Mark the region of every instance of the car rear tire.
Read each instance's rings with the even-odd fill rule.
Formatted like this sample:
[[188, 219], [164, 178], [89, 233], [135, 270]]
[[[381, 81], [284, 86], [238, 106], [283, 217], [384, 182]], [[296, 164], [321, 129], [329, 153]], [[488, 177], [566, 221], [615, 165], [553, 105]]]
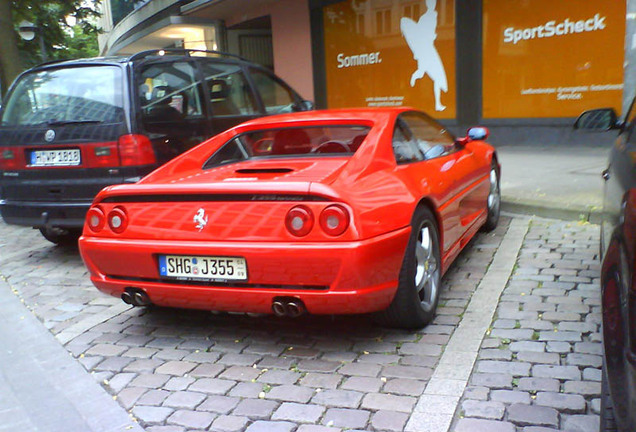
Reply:
[[49, 241], [57, 245], [64, 246], [68, 246], [77, 245], [78, 240], [81, 234], [81, 230], [65, 229], [54, 227], [49, 228], [42, 227], [39, 229], [43, 237]]
[[497, 227], [500, 215], [501, 192], [500, 191], [500, 172], [496, 160], [493, 159], [489, 176], [490, 186], [489, 194], [487, 200], [487, 218], [485, 223], [483, 226], [483, 231], [489, 232], [493, 230]]
[[617, 432], [618, 430], [615, 421], [613, 406], [609, 390], [609, 385], [606, 373], [605, 365], [603, 365], [602, 376], [601, 400], [600, 423], [600, 432]]
[[400, 272], [398, 286], [394, 299], [387, 309], [378, 314], [378, 320], [381, 324], [396, 328], [412, 329], [424, 327], [434, 318], [441, 288], [441, 259], [438, 229], [436, 219], [431, 210], [425, 207], [418, 207], [413, 216], [411, 225], [412, 229]]

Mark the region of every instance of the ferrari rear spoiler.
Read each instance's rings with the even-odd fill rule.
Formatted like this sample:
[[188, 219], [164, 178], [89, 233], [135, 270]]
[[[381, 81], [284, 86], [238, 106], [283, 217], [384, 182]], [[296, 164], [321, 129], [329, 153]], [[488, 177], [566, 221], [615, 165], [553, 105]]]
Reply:
[[323, 184], [308, 182], [274, 182], [228, 181], [209, 184], [163, 184], [159, 185], [155, 184], [116, 185], [105, 188], [96, 197], [93, 204], [104, 202], [155, 202], [159, 201], [174, 202], [209, 201], [330, 201], [338, 198], [332, 189]]

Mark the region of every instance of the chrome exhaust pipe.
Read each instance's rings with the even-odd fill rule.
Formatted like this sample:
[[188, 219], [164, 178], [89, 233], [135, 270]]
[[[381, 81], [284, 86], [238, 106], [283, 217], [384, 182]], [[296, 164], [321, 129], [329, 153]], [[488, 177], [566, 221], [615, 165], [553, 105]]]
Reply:
[[147, 306], [151, 304], [151, 302], [148, 296], [145, 292], [140, 290], [136, 290], [132, 296], [133, 298], [134, 304], [138, 306]]
[[280, 301], [274, 301], [271, 307], [274, 314], [279, 317], [282, 317], [287, 315], [287, 311], [284, 303]]
[[130, 305], [134, 305], [132, 296], [131, 295], [128, 291], [124, 291], [121, 296], [122, 301], [125, 301], [123, 302]]
[[287, 315], [292, 318], [296, 318], [304, 314], [306, 311], [304, 304], [299, 300], [292, 300], [287, 303], [286, 307]]

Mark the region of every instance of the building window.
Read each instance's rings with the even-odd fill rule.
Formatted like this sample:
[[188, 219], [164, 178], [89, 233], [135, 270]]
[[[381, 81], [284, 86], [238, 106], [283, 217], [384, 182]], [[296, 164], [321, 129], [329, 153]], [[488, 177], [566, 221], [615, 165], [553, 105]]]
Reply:
[[417, 22], [420, 16], [420, 7], [419, 3], [415, 3], [413, 4], [405, 5], [404, 8], [404, 12], [403, 16], [406, 17], [410, 18], [415, 21]]
[[365, 18], [364, 14], [357, 14], [356, 23], [357, 29], [356, 27], [356, 32], [363, 35], [365, 32]]
[[391, 9], [384, 9], [382, 10], [376, 10], [376, 31], [377, 35], [388, 34], [391, 32]]

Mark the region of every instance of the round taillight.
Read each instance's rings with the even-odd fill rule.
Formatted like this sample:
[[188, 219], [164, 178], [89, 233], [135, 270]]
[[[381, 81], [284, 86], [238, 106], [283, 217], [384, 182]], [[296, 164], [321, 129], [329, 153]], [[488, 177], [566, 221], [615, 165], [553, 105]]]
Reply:
[[286, 227], [291, 234], [299, 237], [307, 235], [313, 227], [314, 223], [314, 217], [312, 211], [306, 206], [301, 205], [292, 208], [287, 214], [285, 221]]
[[122, 233], [126, 228], [128, 223], [128, 219], [127, 215], [125, 211], [122, 207], [116, 207], [108, 213], [108, 222], [109, 226], [113, 232], [118, 233]]
[[321, 227], [325, 233], [331, 236], [339, 236], [345, 232], [349, 225], [349, 219], [350, 219], [348, 210], [342, 206], [338, 205], [330, 205], [321, 212], [319, 221]]
[[102, 230], [105, 224], [105, 215], [101, 208], [97, 207], [93, 207], [89, 209], [87, 215], [86, 220], [89, 227], [93, 232], [98, 232]]

